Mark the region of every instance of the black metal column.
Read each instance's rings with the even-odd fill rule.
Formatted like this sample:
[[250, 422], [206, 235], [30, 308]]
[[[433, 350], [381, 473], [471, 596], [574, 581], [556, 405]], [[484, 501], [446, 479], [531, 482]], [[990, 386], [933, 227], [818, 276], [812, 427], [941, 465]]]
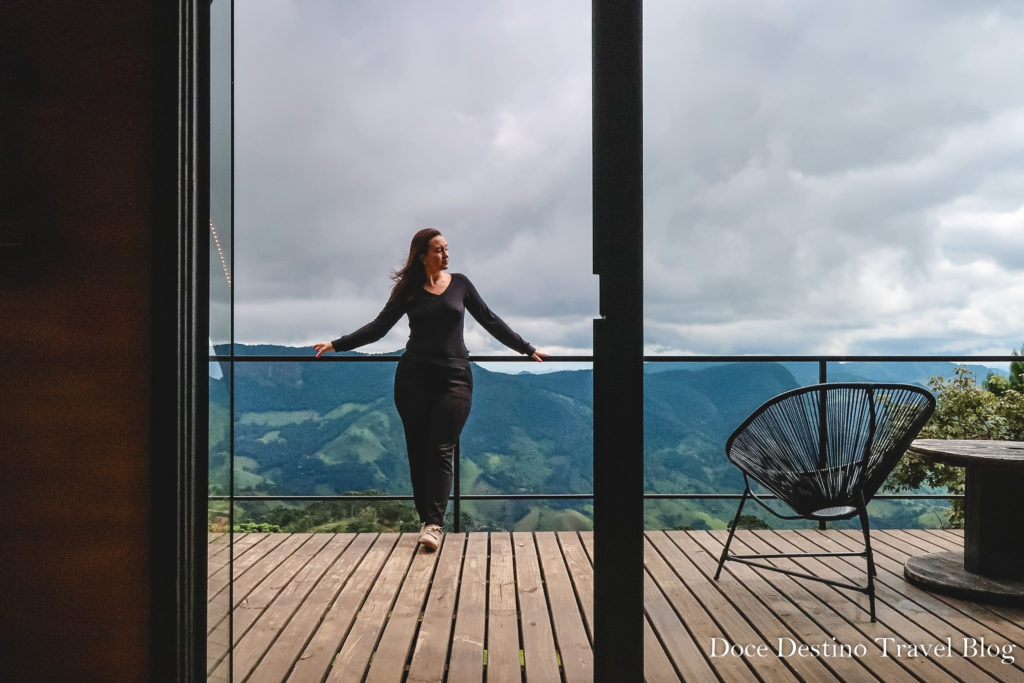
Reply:
[[155, 176], [153, 262], [152, 433], [152, 616], [151, 639], [153, 680], [182, 682], [206, 680], [207, 504], [209, 269], [209, 0], [180, 0], [166, 5], [163, 37], [169, 49], [158, 78], [156, 105], [162, 117], [157, 137], [160, 150]]
[[594, 320], [594, 372], [595, 680], [621, 682], [643, 680], [643, 362], [642, 229], [642, 2], [638, 0], [594, 0], [592, 4], [593, 38], [593, 227], [594, 272], [600, 276], [600, 319]]

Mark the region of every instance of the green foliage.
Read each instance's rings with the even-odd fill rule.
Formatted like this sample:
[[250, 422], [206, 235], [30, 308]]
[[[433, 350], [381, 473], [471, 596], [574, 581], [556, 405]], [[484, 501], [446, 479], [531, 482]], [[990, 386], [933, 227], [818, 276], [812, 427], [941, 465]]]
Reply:
[[234, 526], [234, 531], [237, 533], [276, 533], [281, 531], [280, 526], [266, 523], [244, 522]]
[[[275, 531], [325, 533], [348, 532], [356, 533], [373, 532], [410, 532], [419, 530], [418, 516], [413, 507], [400, 501], [354, 501], [322, 501], [301, 505], [249, 506], [239, 514], [251, 518], [238, 525], [237, 529], [247, 524], [273, 526]], [[376, 495], [376, 491], [349, 492], [352, 495]]]
[[[743, 515], [740, 515], [736, 522], [738, 529], [760, 529], [769, 530], [774, 528], [762, 519], [756, 516], [748, 514]], [[734, 522], [730, 521], [728, 524], [729, 528], [732, 528]]]
[[[978, 385], [972, 372], [963, 366], [956, 368], [954, 377], [948, 380], [940, 377], [932, 377], [929, 384], [937, 400], [937, 407], [931, 418], [920, 433], [919, 438], [959, 439], [1024, 440], [1024, 392], [1011, 388], [1010, 382], [992, 374], [984, 387]], [[885, 490], [902, 491], [923, 487], [944, 488], [954, 494], [963, 494], [965, 489], [964, 469], [911, 457], [904, 457], [887, 480]], [[963, 525], [963, 501], [955, 500], [949, 516], [950, 525], [959, 526]]]
[[[1024, 360], [1015, 360], [1010, 363], [1010, 369], [1008, 382], [1010, 388], [1024, 393]], [[1012, 350], [1011, 355], [1019, 357], [1024, 355], [1024, 345], [1022, 345], [1020, 352]]]

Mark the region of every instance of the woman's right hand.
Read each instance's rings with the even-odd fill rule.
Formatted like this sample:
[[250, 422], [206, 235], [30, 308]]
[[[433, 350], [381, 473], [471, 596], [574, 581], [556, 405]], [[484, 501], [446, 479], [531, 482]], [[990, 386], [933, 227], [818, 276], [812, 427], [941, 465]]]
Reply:
[[333, 344], [329, 341], [327, 342], [322, 342], [314, 344], [313, 347], [317, 352], [317, 358], [319, 358], [323, 353], [328, 352], [333, 352], [334, 350]]

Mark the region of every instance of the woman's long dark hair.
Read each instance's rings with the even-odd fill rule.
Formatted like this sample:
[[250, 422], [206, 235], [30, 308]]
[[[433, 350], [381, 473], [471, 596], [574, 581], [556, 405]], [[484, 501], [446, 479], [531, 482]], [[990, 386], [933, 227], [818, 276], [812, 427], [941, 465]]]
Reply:
[[426, 282], [426, 274], [424, 266], [420, 258], [426, 254], [430, 241], [442, 233], [434, 228], [425, 228], [420, 230], [413, 236], [407, 260], [403, 267], [391, 273], [391, 278], [395, 283], [388, 301], [398, 300], [403, 301], [410, 299]]

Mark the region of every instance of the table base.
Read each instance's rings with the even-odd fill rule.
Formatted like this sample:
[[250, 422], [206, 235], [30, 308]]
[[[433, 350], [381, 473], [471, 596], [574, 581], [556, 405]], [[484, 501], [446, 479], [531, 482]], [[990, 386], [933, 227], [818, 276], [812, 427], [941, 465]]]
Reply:
[[1024, 605], [1024, 579], [1004, 578], [991, 578], [967, 571], [964, 567], [964, 556], [961, 552], [949, 551], [907, 558], [904, 567], [904, 575], [907, 580], [927, 590], [983, 602], [997, 602], [1001, 604]]

